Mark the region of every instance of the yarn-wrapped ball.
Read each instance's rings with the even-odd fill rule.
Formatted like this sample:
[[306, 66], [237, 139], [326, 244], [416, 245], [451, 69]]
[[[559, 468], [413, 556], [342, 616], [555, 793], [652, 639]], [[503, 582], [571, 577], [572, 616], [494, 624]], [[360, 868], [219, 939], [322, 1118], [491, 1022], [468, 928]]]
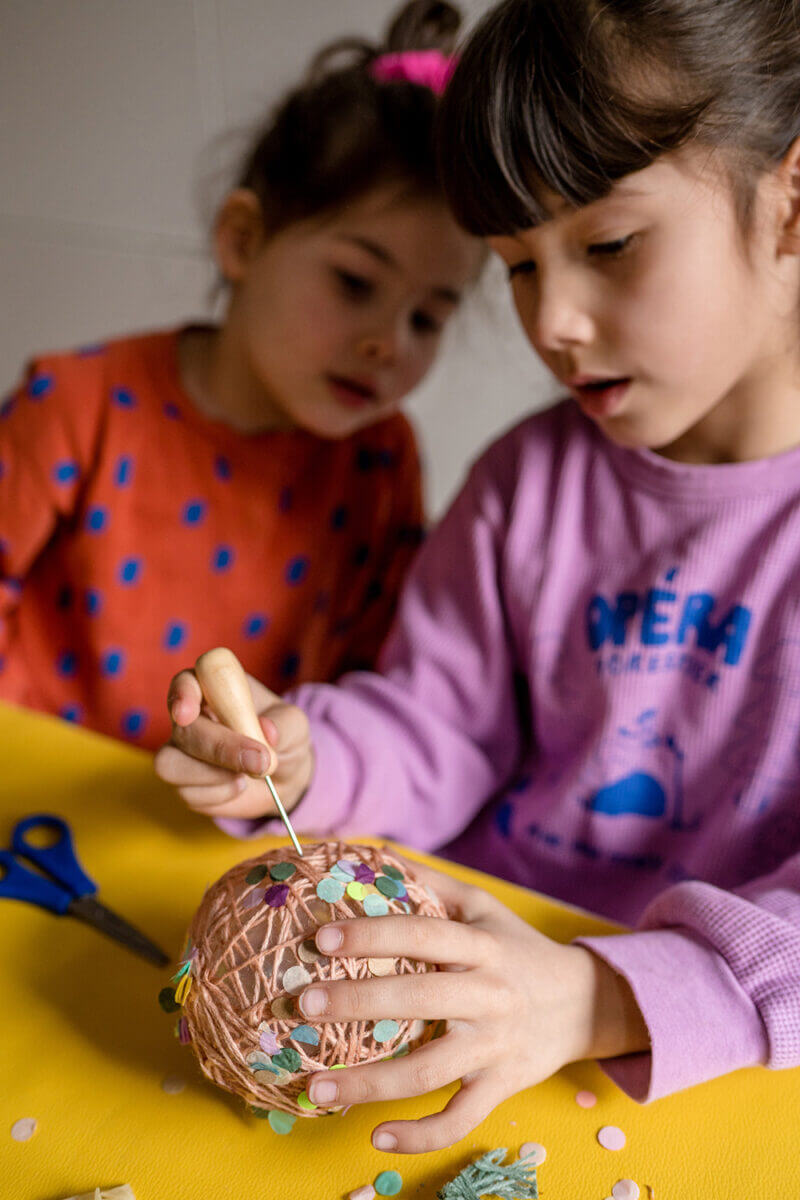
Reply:
[[406, 958], [388, 959], [329, 958], [318, 951], [314, 939], [320, 925], [345, 918], [407, 913], [446, 919], [445, 906], [389, 849], [332, 841], [303, 847], [303, 858], [288, 846], [241, 863], [229, 870], [207, 891], [190, 927], [186, 957], [175, 978], [174, 1005], [184, 1007], [178, 1029], [181, 1040], [192, 1044], [204, 1074], [217, 1085], [244, 1098], [256, 1111], [277, 1110], [297, 1116], [315, 1116], [335, 1110], [315, 1108], [306, 1094], [307, 1076], [319, 1070], [370, 1063], [403, 1054], [434, 1037], [438, 1023], [404, 1019], [354, 1022], [305, 1021], [294, 999], [312, 981], [434, 971], [436, 966]]

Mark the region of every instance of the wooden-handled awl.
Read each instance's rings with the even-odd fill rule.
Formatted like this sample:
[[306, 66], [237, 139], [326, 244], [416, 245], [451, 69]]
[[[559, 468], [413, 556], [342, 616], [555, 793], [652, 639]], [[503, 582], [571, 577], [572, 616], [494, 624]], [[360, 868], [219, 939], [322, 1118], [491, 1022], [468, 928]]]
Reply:
[[[245, 673], [238, 659], [229, 648], [219, 647], [208, 651], [199, 657], [195, 665], [195, 673], [207, 703], [226, 726], [235, 731], [267, 745], [254, 705]], [[302, 849], [269, 774], [265, 774], [264, 780], [297, 853], [302, 857]]]

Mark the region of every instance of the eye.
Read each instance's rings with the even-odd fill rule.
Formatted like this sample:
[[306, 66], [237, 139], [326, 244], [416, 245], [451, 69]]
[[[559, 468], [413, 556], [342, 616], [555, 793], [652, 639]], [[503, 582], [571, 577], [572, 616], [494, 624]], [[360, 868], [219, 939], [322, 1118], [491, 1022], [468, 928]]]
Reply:
[[414, 331], [423, 334], [435, 334], [440, 332], [441, 328], [440, 322], [423, 310], [416, 310], [411, 317], [411, 325]]
[[508, 278], [511, 280], [518, 276], [527, 276], [535, 273], [536, 269], [536, 264], [534, 260], [528, 259], [508, 266]]
[[592, 256], [613, 258], [621, 255], [629, 246], [633, 240], [634, 235], [630, 235], [612, 241], [592, 244], [588, 248], [588, 254]]
[[352, 299], [366, 299], [374, 292], [374, 286], [372, 282], [364, 277], [342, 269], [336, 268], [334, 274], [343, 291]]

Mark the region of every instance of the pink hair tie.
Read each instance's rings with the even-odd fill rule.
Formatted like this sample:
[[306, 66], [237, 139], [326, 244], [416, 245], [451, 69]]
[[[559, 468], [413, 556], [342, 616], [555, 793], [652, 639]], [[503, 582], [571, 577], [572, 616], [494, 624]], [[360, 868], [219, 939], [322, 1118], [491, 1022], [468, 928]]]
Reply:
[[440, 50], [431, 50], [409, 51], [383, 54], [376, 58], [370, 66], [370, 72], [374, 78], [382, 82], [404, 81], [427, 87], [437, 95], [442, 95], [458, 61], [456, 56], [446, 56]]

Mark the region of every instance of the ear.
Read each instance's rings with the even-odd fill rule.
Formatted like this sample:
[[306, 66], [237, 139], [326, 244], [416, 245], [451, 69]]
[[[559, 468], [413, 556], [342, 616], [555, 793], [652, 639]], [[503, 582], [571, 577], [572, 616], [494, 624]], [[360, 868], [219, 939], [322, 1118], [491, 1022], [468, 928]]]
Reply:
[[216, 215], [213, 230], [213, 243], [216, 260], [221, 273], [227, 282], [235, 284], [241, 280], [263, 243], [265, 235], [264, 219], [259, 199], [251, 189], [237, 188], [228, 195]]
[[781, 223], [778, 235], [777, 252], [788, 255], [800, 255], [800, 137], [792, 143], [782, 160], [777, 173], [777, 178], [781, 195]]

